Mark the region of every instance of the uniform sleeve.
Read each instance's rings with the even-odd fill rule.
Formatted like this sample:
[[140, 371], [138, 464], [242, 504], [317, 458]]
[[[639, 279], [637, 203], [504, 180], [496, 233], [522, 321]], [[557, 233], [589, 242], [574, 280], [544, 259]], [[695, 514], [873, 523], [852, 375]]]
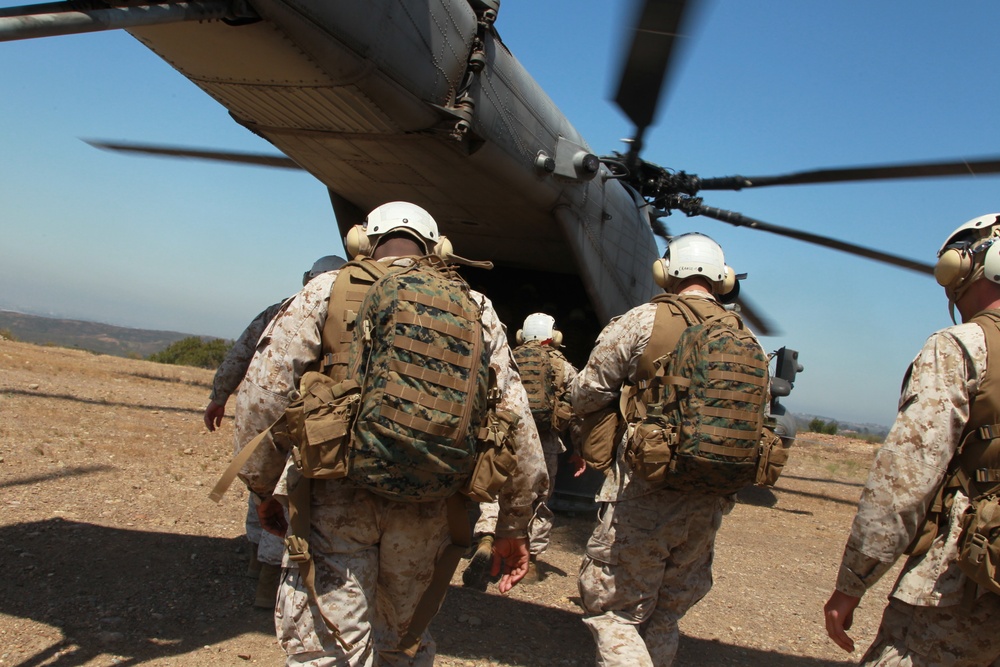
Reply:
[[285, 302], [280, 302], [269, 307], [256, 316], [235, 342], [218, 368], [214, 377], [212, 391], [209, 398], [214, 402], [224, 406], [232, 394], [243, 380], [255, 351], [259, 340], [270, 322], [279, 311]]
[[[288, 302], [265, 330], [266, 343], [262, 344], [252, 359], [236, 399], [234, 431], [238, 451], [273, 423], [290, 403], [289, 394], [297, 386], [303, 372], [320, 357], [322, 329], [327, 315], [330, 291], [336, 272], [330, 272], [314, 279]], [[272, 491], [284, 467], [285, 453], [279, 450], [266, 438], [241, 471], [240, 476], [253, 491], [264, 496]]]
[[946, 330], [931, 336], [912, 364], [904, 381], [896, 420], [884, 444], [877, 454], [861, 497], [838, 575], [836, 590], [859, 597], [890, 569], [914, 538], [924, 519], [929, 502], [945, 475], [969, 417], [970, 398], [975, 371], [961, 344]]
[[582, 418], [604, 407], [619, 397], [619, 392], [624, 382], [634, 374], [638, 358], [648, 342], [653, 316], [640, 306], [619, 318], [612, 320], [601, 333], [583, 370], [576, 375], [570, 386], [570, 398], [575, 415]]
[[484, 331], [490, 351], [490, 363], [496, 372], [498, 385], [501, 395], [498, 410], [508, 411], [520, 417], [519, 421], [513, 432], [513, 444], [517, 457], [516, 469], [502, 489], [499, 496], [500, 511], [496, 527], [496, 536], [501, 537], [524, 537], [533, 512], [533, 503], [536, 497], [543, 497], [549, 485], [540, 438], [528, 406], [528, 399], [515, 366], [504, 328], [487, 298], [483, 316]]

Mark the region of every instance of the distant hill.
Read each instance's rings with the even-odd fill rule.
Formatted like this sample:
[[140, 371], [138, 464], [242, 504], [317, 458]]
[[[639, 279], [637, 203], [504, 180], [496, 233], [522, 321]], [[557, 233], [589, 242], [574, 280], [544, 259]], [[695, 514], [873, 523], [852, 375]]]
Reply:
[[160, 351], [176, 341], [195, 335], [177, 332], [135, 329], [85, 321], [43, 317], [8, 311], [0, 310], [0, 331], [7, 330], [19, 341], [42, 345], [81, 349], [97, 353], [124, 357], [143, 358]]
[[884, 425], [871, 423], [860, 423], [841, 420], [828, 417], [808, 414], [794, 413], [797, 425], [800, 432], [804, 432], [812, 420], [817, 418], [827, 423], [836, 422], [838, 429], [838, 433], [853, 432], [862, 435], [873, 435], [883, 438], [889, 433], [889, 427]]

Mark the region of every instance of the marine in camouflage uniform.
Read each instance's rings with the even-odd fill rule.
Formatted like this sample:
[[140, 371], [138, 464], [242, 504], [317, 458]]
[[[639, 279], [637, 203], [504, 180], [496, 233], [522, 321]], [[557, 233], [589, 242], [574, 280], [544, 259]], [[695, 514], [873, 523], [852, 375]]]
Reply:
[[[679, 642], [678, 620], [711, 589], [715, 537], [723, 518], [735, 505], [732, 497], [675, 491], [656, 487], [633, 472], [624, 455], [626, 434], [616, 448], [616, 457], [596, 498], [600, 506], [597, 525], [588, 542], [578, 581], [586, 624], [596, 640], [597, 666], [646, 667], [667, 667], [673, 663]], [[570, 387], [574, 414], [581, 419], [618, 400], [623, 384], [636, 382], [639, 358], [650, 342], [657, 305], [648, 302], [611, 321], [600, 335], [588, 361]], [[691, 279], [685, 282], [671, 281], [666, 287], [698, 312], [725, 311], [706, 288], [690, 289]], [[676, 252], [672, 266], [679, 262]], [[721, 249], [717, 253], [723, 264]]]
[[[209, 431], [214, 431], [220, 426], [225, 413], [225, 407], [230, 397], [237, 389], [243, 380], [265, 330], [280, 310], [290, 299], [286, 299], [270, 306], [256, 316], [233, 344], [215, 373], [208, 404], [204, 412], [204, 421]], [[245, 522], [246, 536], [252, 546], [257, 562], [280, 567], [284, 548], [280, 539], [262, 531], [253, 496], [248, 497], [248, 507]], [[313, 278], [328, 270], [340, 267], [345, 261], [340, 257], [329, 255], [318, 259], [303, 276], [303, 287]], [[237, 437], [235, 448], [237, 452], [248, 442]], [[242, 417], [237, 410], [237, 422]]]
[[[394, 651], [412, 616], [417, 601], [429, 585], [438, 553], [449, 540], [445, 501], [412, 503], [393, 501], [360, 488], [345, 479], [312, 481], [311, 528], [309, 542], [315, 570], [315, 585], [324, 616], [333, 621], [350, 647], [341, 645], [319, 617], [300, 578], [298, 567], [287, 559], [275, 614], [276, 631], [289, 665], [432, 665], [436, 646], [426, 630], [419, 650], [413, 658]], [[269, 426], [290, 403], [288, 396], [306, 369], [321, 355], [321, 337], [335, 275], [331, 272], [311, 281], [273, 322], [267, 333], [268, 343], [257, 352], [237, 397], [237, 408], [252, 416], [244, 427], [247, 439]], [[518, 466], [499, 496], [501, 510], [497, 528], [498, 539], [525, 538], [535, 497], [546, 493], [548, 486], [541, 445], [528, 408], [527, 397], [516, 372], [504, 329], [488, 298], [472, 290], [471, 297], [483, 305], [482, 320], [485, 342], [502, 397], [497, 409], [512, 412], [522, 418], [512, 433]], [[293, 465], [281, 463], [262, 446], [241, 474], [252, 490], [264, 497], [272, 492], [280, 500], [301, 479]], [[413, 259], [388, 257], [379, 260], [403, 267]], [[528, 568], [525, 548], [523, 566], [517, 578]]]
[[[974, 286], [960, 294], [948, 293], [966, 322], [931, 334], [905, 374], [895, 423], [876, 456], [860, 500], [840, 566], [835, 591], [824, 608], [828, 633], [844, 650], [852, 651], [855, 644], [846, 634], [860, 599], [895, 563], [913, 541], [959, 447], [969, 421], [972, 401], [991, 372], [984, 331], [979, 323], [968, 322], [978, 311], [1000, 307], [1000, 287], [986, 280], [973, 278]], [[951, 507], [927, 553], [908, 557], [893, 588], [877, 637], [859, 664], [894, 666], [985, 666], [1000, 658], [1000, 595], [970, 588], [973, 598], [963, 603], [968, 580], [957, 564], [962, 515], [969, 506], [969, 499], [962, 489], [955, 489]]]
[[[529, 525], [529, 552], [533, 558], [545, 552], [549, 545], [554, 515], [548, 505], [553, 489], [551, 482], [547, 493], [538, 499], [533, 517]], [[566, 451], [560, 432], [550, 428], [539, 428], [539, 434], [549, 481], [554, 483], [558, 470], [559, 456]], [[499, 510], [498, 503], [480, 503], [480, 515], [475, 524], [474, 533], [477, 537], [493, 534]], [[557, 379], [557, 386], [567, 388], [577, 375], [577, 370], [557, 349], [551, 349], [550, 354], [558, 355], [561, 359], [562, 377]]]
[[[213, 379], [212, 389], [204, 416], [205, 426], [213, 432], [221, 423], [229, 397], [234, 393], [243, 380], [257, 347], [257, 343], [266, 328], [285, 302], [283, 301], [270, 306], [255, 317], [235, 342], [218, 368]], [[248, 507], [245, 522], [246, 535], [253, 548], [254, 557], [259, 562], [280, 565], [283, 549], [283, 545], [279, 539], [270, 536], [262, 531], [256, 510], [256, 505], [251, 495], [248, 501]], [[238, 443], [237, 450], [241, 448], [244, 443]]]

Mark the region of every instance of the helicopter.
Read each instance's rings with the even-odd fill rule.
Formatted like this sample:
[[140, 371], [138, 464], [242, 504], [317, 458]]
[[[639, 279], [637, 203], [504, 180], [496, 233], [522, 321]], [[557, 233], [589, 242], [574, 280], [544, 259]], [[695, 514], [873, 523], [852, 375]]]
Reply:
[[[533, 300], [522, 288], [544, 284], [561, 295], [556, 305], [565, 309], [556, 313], [561, 321], [571, 320], [588, 346], [604, 320], [649, 297], [651, 288], [648, 266], [659, 252], [653, 226], [667, 212], [673, 213], [668, 222], [694, 212], [713, 212], [670, 207], [675, 203], [691, 206], [706, 187], [671, 183], [679, 172], [664, 169], [648, 161], [650, 133], [634, 132], [629, 148], [638, 146], [643, 138], [647, 145], [636, 151], [641, 161], [630, 165], [632, 151], [600, 153], [591, 151], [579, 135], [565, 128], [550, 134], [537, 150], [521, 151], [532, 158], [524, 171], [491, 176], [489, 189], [498, 191], [504, 201], [497, 205], [480, 194], [486, 190], [469, 187], [452, 171], [447, 171], [449, 192], [463, 192], [469, 196], [460, 202], [450, 198], [444, 202], [412, 196], [418, 186], [406, 182], [397, 184], [398, 190], [382, 186], [372, 198], [408, 198], [432, 208], [443, 229], [465, 256], [493, 258], [498, 268], [483, 278], [475, 278], [500, 306], [511, 303], [538, 309], [546, 302]], [[501, 141], [478, 143], [491, 130], [488, 99], [474, 99], [472, 119], [465, 118], [456, 92], [454, 100], [437, 105], [435, 119], [440, 120], [409, 136], [407, 142], [439, 142], [428, 148], [398, 150], [392, 159], [353, 159], [353, 170], [361, 174], [383, 166], [399, 169], [428, 160], [440, 160], [432, 164], [451, 164], [456, 155], [470, 164], [503, 150]], [[192, 43], [209, 44], [213, 39], [186, 38], [182, 35], [215, 35], [198, 31], [221, 30], [228, 37], [240, 31], [260, 30], [273, 19], [234, 15], [202, 22], [197, 21], [130, 27], [131, 34], [155, 48], [159, 39], [182, 50]], [[486, 61], [478, 76], [502, 79], [503, 70], [496, 62], [508, 51], [501, 39], [507, 8], [496, 3], [436, 3], [426, 11], [447, 7], [475, 16], [476, 35], [484, 45]], [[354, 223], [376, 200], [334, 193], [333, 202], [341, 232]], [[526, 215], [526, 211], [538, 212], [512, 198], [511, 191], [536, 192], [536, 188], [551, 197], [543, 218]], [[340, 3], [337, 10], [350, 15], [349, 19], [385, 25], [371, 18], [402, 3], [367, 3], [360, 18], [352, 16], [351, 3]], [[310, 161], [294, 153], [288, 133], [269, 137], [270, 130], [257, 123], [256, 130], [301, 165]], [[469, 206], [488, 203], [500, 212], [493, 218], [464, 215]], [[559, 197], [564, 197], [581, 222], [556, 219], [570, 214], [552, 212]], [[691, 3], [675, 2], [650, 3], [644, 6], [666, 7], [678, 19]], [[547, 97], [538, 86], [528, 88], [528, 101], [548, 108]], [[329, 31], [363, 35], [365, 30], [354, 30], [349, 22], [329, 26]], [[648, 128], [656, 114], [655, 103], [634, 126]], [[492, 9], [497, 17], [479, 33], [480, 18]], [[1, 18], [23, 18], [32, 12], [7, 9]], [[639, 83], [640, 97], [656, 100], [647, 83]], [[397, 180], [416, 179], [433, 170], [422, 169], [417, 175], [396, 173]], [[471, 55], [455, 86], [459, 92], [472, 62]], [[318, 160], [348, 158], [332, 148]], [[949, 163], [950, 174], [967, 167], [966, 161]], [[262, 11], [255, 5], [233, 6], [234, 11]], [[470, 127], [458, 139], [452, 137], [466, 120]], [[475, 76], [466, 91], [475, 98], [477, 87]], [[639, 32], [668, 34], [672, 29], [644, 29]], [[869, 250], [859, 244], [846, 244], [848, 248], [859, 252]], [[812, 240], [827, 244], [830, 238], [817, 233]], [[577, 169], [593, 170], [596, 158], [596, 170], [585, 179]], [[515, 323], [518, 314], [512, 311], [504, 319]], [[167, 58], [175, 66], [182, 58], [169, 54]], [[318, 141], [315, 129], [311, 136], [302, 142]], [[733, 181], [745, 189], [746, 178]], [[239, 122], [247, 119], [230, 109]], [[597, 231], [613, 235], [606, 237], [592, 235]], [[103, 3], [91, 11], [107, 10]], [[613, 236], [624, 227], [629, 233]], [[696, 206], [709, 206], [707, 198]], [[624, 215], [629, 222], [619, 226]], [[370, 75], [359, 70], [354, 75]], [[493, 162], [503, 163], [502, 155]], [[73, 9], [87, 6], [75, 3]], [[370, 46], [377, 53], [378, 43]], [[612, 251], [625, 253], [616, 257]]]

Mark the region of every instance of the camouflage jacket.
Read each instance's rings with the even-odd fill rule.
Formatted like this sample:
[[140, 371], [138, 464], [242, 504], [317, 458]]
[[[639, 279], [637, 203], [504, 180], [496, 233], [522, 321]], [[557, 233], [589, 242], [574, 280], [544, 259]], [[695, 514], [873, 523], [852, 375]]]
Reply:
[[[338, 272], [331, 271], [314, 278], [289, 303], [267, 328], [238, 393], [235, 415], [236, 447], [237, 451], [281, 415], [290, 402], [288, 397], [309, 365], [320, 357], [322, 330], [326, 320], [331, 288]], [[512, 412], [521, 418], [514, 432], [514, 446], [518, 456], [517, 469], [501, 492], [499, 499], [501, 510], [496, 533], [501, 537], [523, 536], [532, 514], [532, 504], [536, 496], [544, 496], [549, 483], [539, 437], [530, 413], [526, 392], [521, 384], [507, 341], [505, 329], [489, 300], [482, 294], [472, 290], [471, 295], [478, 302], [484, 303], [483, 329], [492, 367], [496, 370], [498, 385], [502, 395], [498, 409]], [[250, 475], [241, 475], [253, 491], [260, 494], [275, 493], [280, 496], [289, 482], [287, 478], [295, 470], [276, 470], [265, 465], [256, 466], [260, 459], [255, 455], [243, 471], [254, 469]], [[404, 258], [381, 260], [402, 266], [413, 260]]]
[[[903, 382], [897, 416], [889, 435], [877, 454], [862, 494], [840, 567], [836, 589], [859, 598], [897, 561], [914, 537], [922, 523], [929, 502], [941, 482], [956, 451], [970, 413], [970, 397], [976, 393], [986, 370], [986, 343], [982, 328], [976, 324], [961, 324], [932, 334], [909, 368]], [[965, 578], [956, 565], [961, 516], [970, 502], [961, 491], [957, 491], [947, 525], [941, 528], [945, 538], [936, 540], [927, 553], [907, 559], [891, 596], [917, 606], [946, 606], [961, 603]]]
[[[610, 322], [601, 333], [585, 367], [570, 385], [570, 395], [575, 415], [581, 418], [619, 400], [621, 387], [627, 382], [635, 383], [639, 358], [649, 343], [657, 306], [651, 302], [636, 307]], [[643, 495], [659, 489], [640, 477], [633, 477], [632, 470], [624, 457], [626, 432], [617, 449], [616, 460], [608, 470], [606, 479], [596, 498], [597, 502], [613, 502]], [[681, 299], [708, 299], [715, 301], [714, 297], [704, 292], [686, 292]]]
[[214, 377], [212, 391], [209, 397], [211, 401], [224, 406], [232, 394], [243, 380], [256, 349], [258, 342], [267, 326], [286, 302], [287, 300], [272, 305], [257, 315], [238, 338], [218, 368]]
[[[556, 355], [561, 358], [563, 371], [562, 378], [557, 378], [557, 386], [564, 388], [564, 392], [559, 398], [568, 402], [569, 400], [569, 389], [570, 385], [577, 376], [578, 371], [560, 351], [554, 349], [549, 353]], [[559, 433], [553, 430], [549, 430], [540, 433], [542, 447], [545, 454], [559, 454], [567, 450]]]

